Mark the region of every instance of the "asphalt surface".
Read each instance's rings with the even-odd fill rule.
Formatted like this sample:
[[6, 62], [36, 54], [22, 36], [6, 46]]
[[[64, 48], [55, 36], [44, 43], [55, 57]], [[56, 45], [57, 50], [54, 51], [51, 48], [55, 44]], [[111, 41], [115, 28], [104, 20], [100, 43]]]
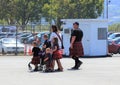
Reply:
[[64, 72], [45, 73], [39, 72], [32, 72], [32, 73], [28, 70], [27, 65], [31, 58], [30, 56], [0, 56], [0, 85], [120, 85], [120, 55], [114, 55], [113, 57], [101, 58], [81, 58], [82, 62], [83, 60], [83, 64], [80, 69], [81, 70], [68, 70], [74, 63], [72, 59], [68, 58], [63, 58], [61, 61], [63, 65], [64, 69]]

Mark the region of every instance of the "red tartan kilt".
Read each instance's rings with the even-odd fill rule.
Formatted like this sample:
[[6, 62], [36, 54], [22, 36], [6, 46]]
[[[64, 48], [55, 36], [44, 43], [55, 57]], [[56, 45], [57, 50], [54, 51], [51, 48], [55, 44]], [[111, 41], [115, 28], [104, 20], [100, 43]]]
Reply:
[[33, 56], [32, 61], [31, 63], [35, 65], [36, 64], [40, 64], [40, 57], [34, 57]]
[[84, 54], [83, 47], [81, 42], [75, 42], [73, 45], [73, 49], [70, 48], [70, 56], [75, 56], [73, 55], [78, 56], [83, 56]]
[[53, 59], [60, 59], [64, 56], [62, 56], [62, 51], [60, 50], [56, 51], [53, 53]]

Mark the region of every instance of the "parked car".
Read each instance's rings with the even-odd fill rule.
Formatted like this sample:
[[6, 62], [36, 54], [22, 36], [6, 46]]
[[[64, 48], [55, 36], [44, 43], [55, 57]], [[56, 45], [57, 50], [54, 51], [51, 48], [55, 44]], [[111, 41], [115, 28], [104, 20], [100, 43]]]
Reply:
[[49, 35], [51, 33], [47, 32], [41, 32], [36, 35], [28, 38], [28, 39], [27, 43], [30, 44], [34, 41], [36, 36], [40, 39], [41, 43], [45, 42], [43, 40], [43, 36], [44, 34], [48, 34]]
[[[16, 53], [16, 48], [17, 50], [18, 53], [24, 52], [24, 46], [18, 39], [16, 44], [16, 39], [14, 38], [3, 38], [1, 39], [0, 40], [0, 53], [4, 54], [11, 53]], [[17, 43], [17, 48], [16, 46]]]
[[0, 33], [0, 39], [3, 38], [7, 37], [6, 36], [6, 33]]
[[115, 54], [119, 53], [120, 55], [120, 43], [117, 43], [113, 41], [108, 41], [108, 49], [109, 53], [114, 53]]
[[113, 32], [109, 32], [107, 33], [108, 37], [112, 34], [113, 34]]
[[28, 38], [34, 36], [31, 34], [28, 35], [24, 37], [21, 37], [21, 42], [23, 43], [27, 43], [28, 39]]
[[110, 40], [116, 43], [117, 44], [119, 44], [120, 40], [120, 37], [117, 37], [117, 38]]
[[110, 35], [109, 34], [108, 40], [110, 40], [114, 39], [118, 37], [120, 37], [120, 33], [114, 33]]
[[17, 36], [19, 40], [23, 43], [25, 43], [29, 37], [33, 36], [32, 33], [24, 33], [22, 34], [21, 34]]

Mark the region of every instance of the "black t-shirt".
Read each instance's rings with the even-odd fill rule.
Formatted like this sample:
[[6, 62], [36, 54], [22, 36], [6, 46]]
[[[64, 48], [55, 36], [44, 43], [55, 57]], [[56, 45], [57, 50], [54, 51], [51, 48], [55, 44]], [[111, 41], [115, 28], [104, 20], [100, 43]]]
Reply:
[[55, 49], [55, 45], [57, 48], [58, 51], [59, 49], [59, 45], [58, 44], [54, 44], [52, 48], [53, 49]]
[[49, 40], [45, 40], [44, 44], [43, 45], [43, 46], [46, 45], [46, 48], [51, 48], [51, 42]]
[[73, 30], [73, 33], [72, 31], [70, 42], [71, 42], [72, 37], [75, 36], [76, 36], [75, 42], [80, 42], [82, 40], [83, 36], [83, 31], [79, 29], [80, 30]]
[[40, 56], [39, 55], [40, 49], [39, 47], [33, 47], [32, 52], [33, 52], [33, 56], [36, 57]]

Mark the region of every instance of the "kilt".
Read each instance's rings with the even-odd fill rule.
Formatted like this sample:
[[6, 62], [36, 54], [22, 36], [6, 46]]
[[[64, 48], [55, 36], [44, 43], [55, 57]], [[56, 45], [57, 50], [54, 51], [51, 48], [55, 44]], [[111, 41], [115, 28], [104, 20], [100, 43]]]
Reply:
[[62, 54], [61, 50], [58, 50], [54, 52], [53, 55], [53, 59], [61, 59], [62, 58]]
[[75, 42], [73, 45], [73, 49], [70, 48], [69, 50], [70, 52], [70, 56], [79, 56], [79, 57], [84, 55], [83, 47], [81, 42]]
[[33, 57], [31, 63], [35, 65], [38, 64], [40, 64], [40, 57]]

